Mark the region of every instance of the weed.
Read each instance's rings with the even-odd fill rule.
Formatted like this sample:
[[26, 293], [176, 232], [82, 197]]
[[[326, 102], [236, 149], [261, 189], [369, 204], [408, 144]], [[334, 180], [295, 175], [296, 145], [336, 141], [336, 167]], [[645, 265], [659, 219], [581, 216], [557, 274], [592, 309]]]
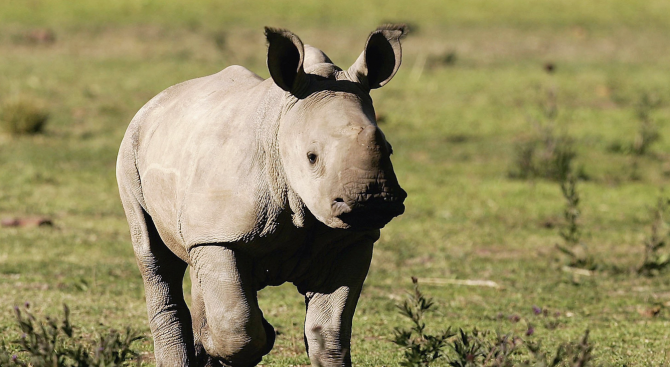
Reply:
[[[574, 146], [574, 140], [565, 133], [557, 134], [555, 130], [556, 121], [559, 112], [556, 89], [553, 87], [546, 90], [546, 98], [539, 102], [539, 107], [542, 112], [544, 123], [535, 120], [535, 134], [528, 140], [517, 144], [513, 168], [508, 173], [510, 178], [527, 179], [542, 178], [557, 181], [564, 181], [569, 173], [573, 171], [573, 162], [577, 155]], [[544, 67], [548, 73], [552, 73], [554, 69], [553, 63]], [[581, 178], [586, 178], [583, 168], [579, 168], [578, 173]]]
[[[509, 178], [526, 179], [542, 178], [561, 182], [565, 180], [568, 174], [573, 171], [573, 164], [577, 155], [574, 145], [574, 139], [565, 133], [557, 134], [555, 128], [559, 112], [556, 86], [551, 86], [545, 91], [546, 96], [539, 101], [539, 108], [542, 112], [542, 120], [534, 120], [535, 132], [531, 138], [516, 145], [514, 163], [508, 174]], [[550, 74], [554, 72], [556, 66], [552, 63], [547, 63], [544, 68], [546, 72]], [[582, 166], [576, 170], [579, 177], [586, 180], [587, 176]]]
[[[548, 121], [554, 122], [558, 115], [558, 105], [557, 92], [556, 87], [552, 85], [551, 87], [547, 88], [546, 93], [546, 98], [540, 101], [540, 108], [543, 110], [544, 116]], [[546, 68], [545, 70], [550, 73], [554, 70], [553, 66], [550, 68]]]
[[[592, 361], [593, 345], [588, 341], [589, 331], [587, 330], [579, 342], [564, 343], [559, 346], [553, 357], [549, 358], [547, 353], [542, 350], [540, 342], [526, 341], [512, 333], [507, 333], [473, 330], [469, 333], [460, 328], [458, 333], [452, 333], [450, 327], [436, 335], [425, 334], [426, 325], [423, 315], [434, 306], [432, 299], [426, 297], [420, 292], [417, 279], [413, 276], [414, 292], [398, 307], [402, 315], [410, 319], [414, 325], [409, 329], [396, 328], [393, 342], [404, 349], [404, 359], [400, 364], [404, 366], [418, 367], [429, 366], [438, 359], [444, 357], [450, 367], [509, 367], [513, 366], [540, 367], [576, 367], [587, 367]], [[527, 323], [526, 337], [531, 338], [536, 331], [531, 323]], [[548, 313], [535, 305], [533, 309], [535, 316]], [[517, 315], [509, 319], [515, 322], [521, 318]], [[450, 353], [443, 352], [448, 348]], [[521, 364], [518, 360], [525, 360]]]
[[14, 308], [19, 328], [22, 333], [21, 337], [14, 342], [20, 351], [18, 355], [10, 353], [9, 348], [3, 343], [0, 347], [0, 365], [4, 366], [39, 367], [113, 367], [125, 365], [128, 361], [137, 356], [131, 347], [134, 342], [143, 338], [136, 332], [127, 327], [126, 332], [120, 332], [113, 330], [106, 334], [101, 335], [93, 345], [82, 344], [74, 335], [74, 328], [69, 319], [69, 308], [64, 304], [64, 317], [62, 321], [47, 316], [44, 320], [38, 320], [28, 309], [29, 305], [27, 302], [23, 311], [18, 307]]
[[650, 147], [661, 139], [658, 125], [651, 117], [651, 112], [660, 105], [660, 100], [651, 96], [649, 93], [643, 93], [636, 105], [636, 116], [639, 122], [638, 130], [632, 143], [625, 145], [617, 142], [609, 146], [609, 151], [631, 154], [631, 159], [629, 179], [633, 181], [638, 181], [642, 179], [640, 171], [640, 157], [644, 156], [649, 154]]
[[574, 176], [570, 175], [564, 180], [560, 182], [561, 191], [566, 201], [566, 206], [564, 210], [564, 218], [566, 222], [565, 226], [558, 232], [568, 245], [577, 245], [580, 241], [580, 229], [577, 221], [580, 215], [579, 206], [580, 198], [577, 191], [576, 180]]
[[[635, 105], [635, 115], [639, 123], [638, 130], [632, 143], [626, 144], [619, 141], [614, 142], [608, 146], [608, 151], [616, 153], [630, 154], [635, 157], [642, 156], [649, 154], [650, 149], [653, 144], [661, 140], [661, 136], [657, 122], [651, 117], [651, 113], [661, 105], [661, 100], [648, 93], [643, 93]], [[637, 159], [634, 159], [632, 164], [634, 164], [633, 171], [636, 171]]]
[[524, 179], [531, 179], [540, 176], [538, 167], [536, 160], [537, 140], [532, 140], [530, 141], [518, 144], [515, 148], [515, 153], [514, 168], [508, 172], [509, 178]]
[[393, 342], [397, 345], [404, 349], [404, 360], [400, 365], [409, 367], [428, 366], [436, 360], [443, 356], [443, 350], [446, 345], [447, 339], [455, 335], [449, 328], [434, 335], [426, 334], [426, 324], [424, 320], [425, 314], [430, 311], [433, 304], [432, 299], [426, 297], [420, 292], [417, 278], [412, 277], [414, 287], [414, 291], [402, 304], [397, 306], [400, 310], [400, 313], [411, 320], [413, 325], [408, 329], [395, 328]]
[[[516, 337], [512, 334], [504, 334], [496, 333], [496, 337], [488, 349], [483, 365], [494, 367], [507, 367], [514, 365], [510, 357], [516, 352], [518, 347], [522, 341], [520, 338]], [[532, 335], [532, 328], [529, 328], [527, 332], [528, 336]]]
[[639, 127], [638, 132], [634, 141], [632, 145], [631, 150], [635, 155], [640, 156], [647, 154], [651, 145], [656, 142], [660, 140], [660, 136], [659, 129], [655, 122], [651, 120], [642, 120]]
[[668, 237], [668, 229], [664, 217], [670, 203], [670, 200], [666, 198], [659, 198], [656, 205], [652, 210], [652, 217], [651, 232], [648, 238], [644, 242], [644, 256], [642, 264], [637, 269], [638, 274], [649, 276], [655, 275], [666, 268], [670, 263], [670, 255], [666, 253], [660, 254], [659, 250], [665, 247]]
[[631, 181], [639, 181], [643, 178], [642, 177], [640, 170], [639, 156], [636, 155], [631, 158], [631, 162], [629, 174], [628, 176]]
[[546, 353], [541, 350], [541, 343], [525, 343], [531, 355], [531, 359], [523, 364], [523, 366], [532, 367], [556, 367], [560, 366], [573, 367], [585, 367], [591, 365], [593, 360], [593, 346], [589, 340], [589, 330], [586, 330], [581, 339], [577, 342], [564, 343], [559, 346], [553, 357], [549, 357]]
[[545, 322], [543, 324], [544, 327], [549, 330], [554, 330], [558, 328], [561, 324], [561, 320], [559, 319], [560, 313], [556, 312], [555, 312], [550, 319], [549, 314], [545, 309], [542, 314]]
[[658, 127], [655, 122], [651, 117], [651, 112], [656, 109], [661, 105], [661, 100], [648, 93], [643, 93], [636, 105], [636, 115], [640, 123], [638, 133], [632, 146], [632, 152], [637, 155], [643, 155], [647, 153], [650, 145], [660, 140], [660, 135]]
[[[541, 178], [559, 181], [563, 181], [567, 175], [573, 168], [573, 162], [576, 157], [573, 139], [564, 134], [560, 135], [556, 135], [552, 127], [549, 125], [537, 127], [538, 133], [528, 141], [517, 144], [515, 158], [513, 167], [509, 172], [509, 177], [519, 179], [528, 179]], [[581, 178], [586, 178], [586, 175], [581, 168], [578, 171]]]
[[34, 100], [25, 98], [16, 99], [5, 101], [0, 108], [0, 128], [13, 135], [28, 134], [34, 134], [42, 132], [44, 127], [49, 117], [48, 113]]
[[450, 346], [457, 356], [449, 358], [449, 365], [453, 367], [460, 367], [473, 366], [479, 361], [485, 357], [486, 353], [483, 342], [478, 338], [479, 332], [475, 329], [470, 336], [460, 328], [459, 332], [454, 340], [451, 342]]
[[448, 344], [456, 356], [448, 356], [449, 361], [448, 364], [453, 367], [470, 367], [481, 366], [510, 367], [514, 365], [511, 358], [522, 340], [511, 334], [503, 334], [497, 333], [492, 341], [490, 338], [491, 333], [487, 331], [482, 332], [475, 329], [470, 333], [465, 332], [459, 328], [459, 334]]
[[562, 194], [566, 201], [565, 207], [563, 211], [563, 215], [565, 222], [559, 232], [565, 243], [564, 245], [556, 244], [557, 249], [569, 257], [569, 266], [576, 268], [591, 270], [595, 270], [597, 267], [595, 260], [589, 253], [587, 246], [580, 240], [581, 232], [578, 221], [580, 214], [579, 206], [580, 198], [577, 189], [577, 180], [575, 176], [569, 173], [560, 183], [561, 190]]

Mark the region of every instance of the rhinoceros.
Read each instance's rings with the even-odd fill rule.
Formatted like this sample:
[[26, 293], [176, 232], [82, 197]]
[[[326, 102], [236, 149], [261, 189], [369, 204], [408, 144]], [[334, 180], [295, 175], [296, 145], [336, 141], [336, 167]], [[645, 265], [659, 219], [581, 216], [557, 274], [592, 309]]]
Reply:
[[[129, 225], [136, 259], [144, 283], [149, 321], [157, 366], [254, 366], [272, 349], [276, 331], [265, 319], [258, 305], [257, 290], [291, 281], [305, 298], [306, 310], [304, 337], [311, 364], [322, 366], [351, 366], [350, 343], [353, 315], [381, 228], [404, 211], [405, 192], [399, 185], [390, 160], [392, 148], [377, 125], [369, 90], [383, 86], [396, 74], [401, 62], [401, 37], [407, 32], [404, 25], [383, 25], [370, 34], [360, 58], [347, 70], [339, 69], [320, 49], [304, 44], [288, 30], [265, 28], [268, 45], [267, 64], [271, 78], [264, 80], [242, 66], [230, 66], [215, 74], [173, 85], [153, 98], [134, 116], [121, 143], [116, 169], [120, 195]], [[190, 267], [192, 301], [190, 311], [184, 299], [182, 285], [186, 267]]]

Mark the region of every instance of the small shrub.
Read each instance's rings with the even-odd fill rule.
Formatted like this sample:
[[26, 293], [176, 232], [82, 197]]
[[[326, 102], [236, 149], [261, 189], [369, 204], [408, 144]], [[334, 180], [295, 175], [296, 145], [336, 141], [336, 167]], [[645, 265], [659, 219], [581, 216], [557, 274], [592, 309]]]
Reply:
[[670, 254], [666, 253], [660, 253], [660, 250], [665, 247], [668, 239], [668, 229], [665, 221], [664, 216], [667, 211], [670, 200], [663, 198], [659, 198], [656, 205], [652, 210], [652, 217], [651, 232], [648, 238], [644, 242], [644, 256], [642, 264], [637, 269], [638, 274], [649, 276], [655, 275], [666, 268], [670, 265]]
[[[589, 331], [587, 330], [579, 342], [562, 343], [557, 349], [553, 357], [549, 357], [547, 353], [542, 350], [540, 342], [525, 341], [512, 333], [503, 334], [499, 332], [481, 331], [474, 329], [469, 333], [460, 328], [457, 334], [452, 332], [450, 327], [434, 335], [426, 334], [425, 314], [433, 309], [434, 302], [420, 292], [417, 279], [412, 277], [414, 291], [402, 304], [397, 305], [402, 315], [412, 320], [412, 326], [408, 329], [395, 328], [393, 342], [402, 348], [405, 359], [399, 363], [403, 366], [416, 367], [430, 366], [439, 359], [446, 358], [447, 365], [454, 367], [510, 367], [515, 366], [538, 367], [585, 367], [591, 365], [593, 346], [588, 339]], [[536, 331], [528, 321], [525, 337], [531, 338]], [[534, 306], [533, 311], [536, 316], [544, 314], [545, 318], [549, 314], [538, 307]], [[512, 322], [518, 322], [521, 318], [515, 314]]]
[[470, 333], [465, 332], [459, 328], [459, 334], [449, 342], [449, 346], [455, 354], [447, 356], [449, 366], [456, 367], [475, 367], [479, 366], [502, 367], [511, 367], [515, 365], [512, 360], [512, 355], [517, 351], [517, 347], [522, 343], [521, 339], [516, 337], [512, 334], [504, 334], [496, 333], [492, 340], [490, 331], [480, 331], [475, 329]]
[[661, 105], [661, 100], [648, 93], [643, 93], [636, 105], [636, 116], [640, 123], [637, 135], [632, 145], [632, 152], [637, 155], [643, 155], [647, 153], [652, 144], [660, 140], [659, 128], [651, 116], [651, 112], [656, 109]]
[[475, 366], [477, 362], [481, 362], [486, 356], [485, 344], [478, 338], [480, 333], [476, 330], [473, 330], [472, 335], [470, 335], [459, 328], [459, 332], [454, 340], [449, 344], [455, 355], [456, 356], [449, 358], [449, 366], [456, 367], [460, 367]]
[[[526, 179], [542, 178], [562, 182], [570, 172], [577, 172], [578, 178], [588, 179], [583, 167], [574, 168], [574, 161], [577, 155], [574, 145], [574, 139], [565, 133], [557, 134], [555, 128], [559, 114], [558, 93], [555, 85], [551, 85], [543, 91], [538, 89], [538, 107], [541, 112], [540, 120], [534, 120], [535, 131], [531, 138], [516, 145], [513, 166], [508, 172], [509, 178]], [[547, 62], [544, 67], [547, 73], [552, 74], [555, 70], [555, 63]]]
[[561, 236], [567, 244], [572, 245], [579, 244], [581, 232], [577, 221], [580, 215], [579, 205], [580, 199], [579, 195], [577, 191], [576, 180], [574, 176], [571, 175], [560, 182], [561, 191], [566, 201], [566, 205], [564, 211], [564, 218], [566, 222], [563, 228], [559, 232]]
[[5, 366], [38, 367], [118, 367], [127, 365], [128, 361], [138, 356], [131, 347], [134, 342], [143, 338], [137, 333], [128, 327], [124, 333], [113, 330], [100, 336], [93, 344], [85, 344], [73, 334], [75, 327], [70, 323], [68, 306], [64, 305], [64, 316], [63, 320], [47, 317], [43, 320], [38, 320], [28, 309], [27, 303], [23, 311], [18, 307], [14, 308], [18, 325], [23, 335], [13, 343], [18, 346], [19, 354], [12, 354], [4, 343], [0, 347], [0, 365]]
[[[577, 156], [573, 139], [565, 134], [557, 135], [551, 126], [539, 126], [535, 135], [528, 140], [520, 143], [516, 145], [514, 163], [508, 174], [510, 178], [521, 179], [528, 179], [541, 178], [562, 182], [574, 168], [574, 160]], [[583, 168], [580, 167], [577, 171], [580, 178], [586, 178]]]
[[529, 367], [557, 367], [561, 366], [570, 367], [585, 367], [591, 365], [593, 361], [593, 345], [588, 341], [589, 333], [587, 329], [581, 339], [577, 342], [564, 343], [559, 346], [553, 357], [549, 357], [546, 352], [541, 351], [541, 343], [527, 343], [526, 345], [532, 357], [532, 358], [521, 366]]
[[45, 125], [49, 118], [48, 114], [36, 101], [24, 98], [20, 98], [4, 102], [0, 108], [0, 127], [7, 132], [14, 135], [27, 134], [36, 134], [42, 132]]
[[534, 140], [521, 143], [515, 147], [515, 156], [513, 168], [509, 171], [508, 175], [510, 178], [521, 179], [531, 179], [540, 176], [539, 171], [539, 167], [536, 161], [536, 153], [538, 142]]
[[[607, 150], [614, 153], [629, 154], [636, 156], [643, 156], [649, 154], [651, 146], [655, 143], [661, 140], [660, 128], [655, 120], [651, 116], [651, 112], [661, 106], [661, 100], [648, 93], [643, 93], [635, 105], [635, 115], [639, 123], [638, 130], [633, 141], [629, 143], [623, 143], [620, 141], [615, 141], [608, 146]], [[633, 165], [637, 164], [637, 160], [633, 159]], [[633, 170], [637, 169], [634, 166]]]
[[654, 121], [650, 120], [642, 120], [639, 127], [638, 132], [634, 141], [631, 147], [632, 153], [639, 156], [646, 155], [649, 151], [650, 146], [654, 143], [660, 140], [661, 136], [659, 132], [659, 128]]
[[564, 245], [556, 244], [557, 249], [569, 257], [569, 266], [582, 269], [593, 270], [597, 269], [597, 263], [591, 254], [590, 256], [587, 246], [580, 240], [581, 234], [581, 230], [578, 221], [580, 214], [579, 206], [580, 198], [577, 189], [577, 180], [574, 175], [568, 173], [564, 180], [560, 182], [561, 191], [566, 202], [563, 214], [565, 222], [560, 228], [559, 233], [565, 243]]
[[429, 366], [436, 360], [443, 356], [443, 349], [445, 348], [447, 339], [454, 335], [449, 328], [434, 335], [426, 334], [426, 324], [424, 320], [425, 314], [430, 311], [433, 305], [432, 299], [427, 298], [420, 292], [417, 278], [411, 277], [414, 285], [414, 290], [402, 304], [397, 306], [401, 314], [411, 320], [413, 325], [408, 329], [395, 328], [393, 342], [404, 350], [404, 360], [400, 365], [410, 367]]

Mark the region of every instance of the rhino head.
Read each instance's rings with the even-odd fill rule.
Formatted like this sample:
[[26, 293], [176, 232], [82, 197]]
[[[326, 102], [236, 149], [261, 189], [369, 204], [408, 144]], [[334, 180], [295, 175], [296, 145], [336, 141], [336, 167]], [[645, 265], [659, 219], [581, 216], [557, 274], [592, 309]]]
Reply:
[[401, 63], [400, 39], [406, 32], [405, 25], [386, 25], [370, 34], [363, 52], [354, 64], [346, 71], [334, 65], [324, 53], [313, 47], [303, 44], [297, 36], [289, 31], [266, 28], [266, 36], [269, 42], [267, 63], [274, 84], [283, 90], [284, 106], [280, 116], [277, 134], [279, 155], [288, 186], [318, 220], [332, 228], [364, 230], [382, 228], [393, 218], [405, 212], [403, 202], [407, 195], [398, 183], [390, 158], [392, 148], [377, 125], [370, 90], [383, 86], [394, 76]]

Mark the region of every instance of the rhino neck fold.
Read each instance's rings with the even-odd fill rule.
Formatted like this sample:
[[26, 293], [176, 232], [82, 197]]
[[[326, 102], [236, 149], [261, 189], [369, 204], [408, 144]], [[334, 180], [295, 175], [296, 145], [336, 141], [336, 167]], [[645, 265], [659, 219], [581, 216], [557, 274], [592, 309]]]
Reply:
[[[279, 212], [290, 209], [293, 224], [301, 229], [305, 223], [305, 206], [302, 199], [289, 187], [279, 151], [278, 137], [280, 124], [284, 114], [295, 102], [294, 97], [272, 84], [270, 85], [267, 95], [259, 109], [257, 124], [262, 145], [265, 169], [270, 195]], [[271, 225], [266, 222], [264, 232], [270, 229]], [[274, 214], [275, 219], [279, 213]]]

